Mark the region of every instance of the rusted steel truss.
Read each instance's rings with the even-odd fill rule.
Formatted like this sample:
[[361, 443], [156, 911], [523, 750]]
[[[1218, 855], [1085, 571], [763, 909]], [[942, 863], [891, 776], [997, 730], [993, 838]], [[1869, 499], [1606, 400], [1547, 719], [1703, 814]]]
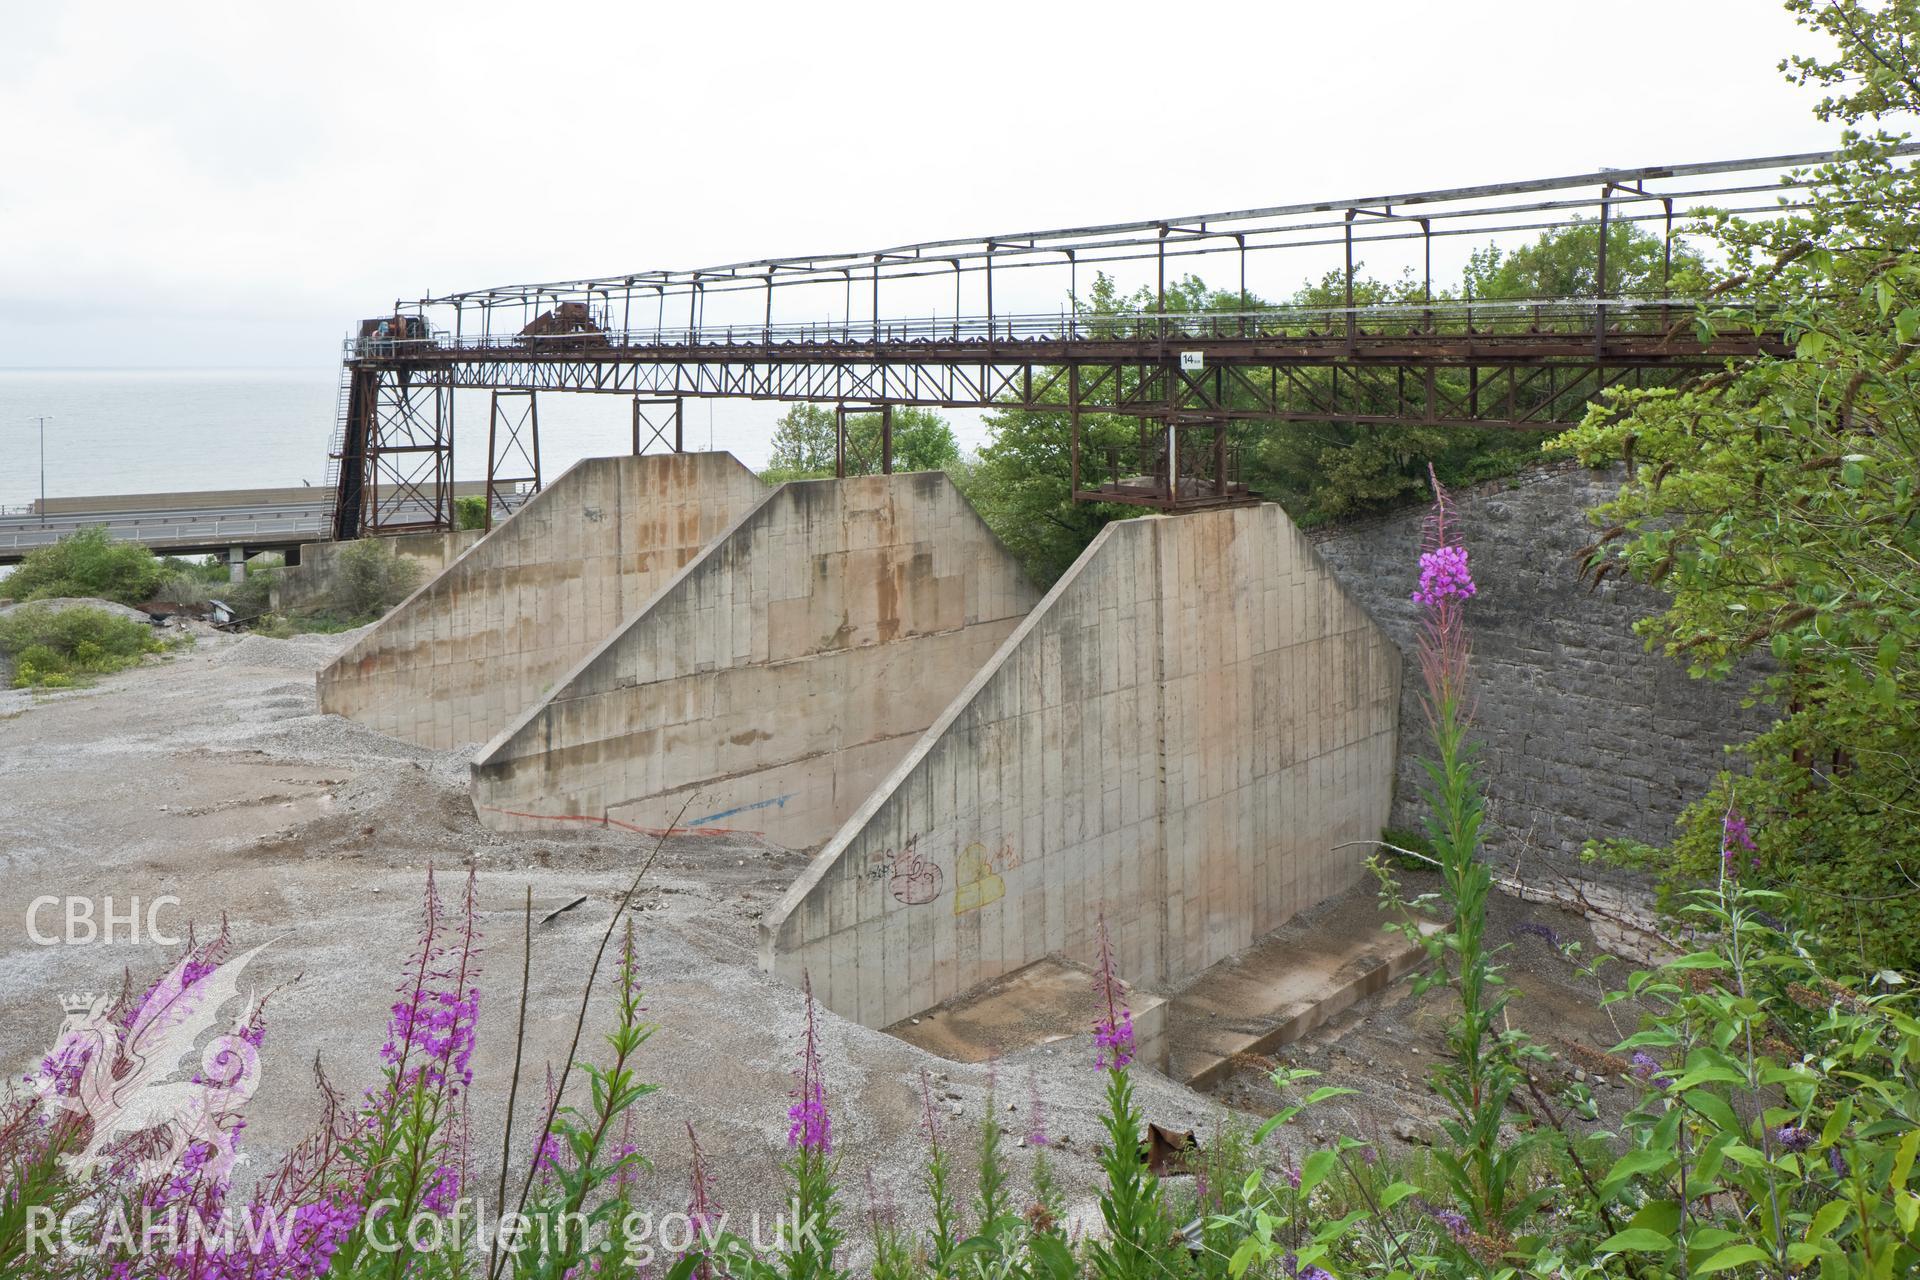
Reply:
[[[1695, 334], [1693, 302], [1668, 294], [1673, 241], [1708, 210], [1764, 219], [1805, 206], [1822, 153], [1589, 173], [1522, 182], [916, 244], [856, 254], [813, 255], [462, 292], [397, 304], [392, 317], [364, 323], [346, 351], [351, 384], [335, 459], [338, 531], [418, 526], [420, 510], [452, 514], [440, 491], [450, 479], [452, 391], [612, 393], [635, 397], [634, 447], [682, 448], [683, 399], [704, 396], [832, 403], [844, 412], [912, 405], [1058, 411], [1075, 444], [1076, 494], [1169, 507], [1237, 499], [1228, 428], [1262, 420], [1543, 429], [1577, 420], [1590, 398], [1613, 386], [1674, 385], [1733, 359], [1786, 350], [1778, 323], [1723, 297], [1711, 336]], [[1561, 228], [1583, 220], [1599, 229], [1588, 297], [1492, 301], [1433, 295], [1434, 242]], [[1345, 256], [1342, 305], [1181, 314], [1169, 309], [1168, 274], [1203, 270], [1215, 285], [1237, 279], [1245, 308], [1250, 257], [1315, 249]], [[1355, 305], [1354, 278], [1361, 256], [1398, 242], [1422, 263], [1418, 300], [1390, 306]], [[1607, 260], [1608, 229], [1623, 223], [1655, 227], [1664, 240], [1659, 285], [1627, 297]], [[1153, 264], [1147, 307], [1117, 314], [1091, 308], [1079, 287], [1094, 274], [1124, 263]], [[1097, 451], [1130, 456], [1108, 475], [1082, 454], [1078, 418], [1120, 414], [1145, 426], [1126, 450], [1106, 438]], [[1006, 302], [1039, 273], [1068, 300], [1058, 315], [1021, 313]], [[926, 309], [927, 292], [951, 285], [950, 311]], [[805, 298], [810, 318], [784, 318], [780, 298]], [[884, 430], [880, 459], [852, 460], [855, 468], [892, 465]], [[405, 494], [404, 510], [368, 492]]]
[[361, 404], [354, 405], [365, 425], [359, 450], [365, 480], [354, 504], [360, 528], [373, 531], [402, 531], [454, 528], [452, 501], [453, 439], [453, 398], [449, 388], [430, 379], [413, 377], [407, 370], [396, 370], [368, 381]]
[[[490, 402], [487, 481], [484, 493], [485, 505], [484, 528], [491, 530], [496, 509], [509, 510], [510, 496], [518, 494], [524, 484], [527, 495], [539, 491], [541, 482], [537, 391], [499, 388], [493, 391]], [[524, 475], [502, 474], [524, 469]]]

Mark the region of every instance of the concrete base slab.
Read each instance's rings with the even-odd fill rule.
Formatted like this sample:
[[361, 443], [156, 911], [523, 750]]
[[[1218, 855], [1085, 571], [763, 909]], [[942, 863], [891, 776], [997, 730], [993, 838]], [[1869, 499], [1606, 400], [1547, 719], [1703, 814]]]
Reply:
[[[975, 1063], [1024, 1049], [1090, 1035], [1095, 1019], [1093, 972], [1057, 956], [1048, 957], [918, 1015], [886, 1028], [888, 1033], [949, 1060]], [[1138, 1063], [1165, 1072], [1168, 1058], [1167, 1019], [1168, 1003], [1163, 997], [1135, 988], [1129, 994]]]
[[[1168, 1032], [1172, 1047], [1169, 1075], [1198, 1089], [1210, 1087], [1231, 1072], [1235, 1056], [1262, 1054], [1306, 1036], [1358, 1002], [1426, 964], [1426, 951], [1397, 932], [1386, 931], [1387, 918], [1368, 889], [1345, 893], [1304, 921], [1293, 923], [1260, 940], [1252, 948], [1210, 967], [1172, 999]], [[1431, 935], [1444, 926], [1423, 920], [1421, 933]]]

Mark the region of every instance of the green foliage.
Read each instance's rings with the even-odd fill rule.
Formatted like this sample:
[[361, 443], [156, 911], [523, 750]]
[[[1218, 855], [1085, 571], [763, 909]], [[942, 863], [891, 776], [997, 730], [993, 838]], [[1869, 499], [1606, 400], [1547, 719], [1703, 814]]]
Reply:
[[[1541, 233], [1533, 243], [1508, 253], [1493, 245], [1474, 252], [1462, 277], [1463, 297], [1476, 300], [1590, 298], [1602, 296], [1598, 277], [1599, 224], [1577, 218], [1571, 226]], [[1704, 264], [1698, 254], [1675, 244], [1670, 263], [1665, 257], [1665, 237], [1644, 231], [1634, 223], [1622, 221], [1609, 225], [1606, 298], [1685, 296], [1700, 283]]]
[[259, 618], [269, 610], [272, 592], [281, 570], [274, 566], [250, 568], [241, 582], [226, 582], [211, 589], [208, 597], [220, 600], [229, 606], [239, 620]]
[[364, 538], [343, 546], [332, 564], [333, 582], [324, 609], [318, 611], [351, 626], [373, 621], [403, 600], [418, 587], [422, 573], [418, 563], [396, 555], [387, 542], [377, 538]]
[[[1539, 436], [1509, 429], [1287, 421], [1238, 423], [1227, 432], [1244, 480], [1256, 493], [1282, 504], [1303, 525], [1404, 505], [1425, 493], [1430, 468], [1447, 485], [1462, 485], [1513, 473], [1540, 458]], [[960, 480], [974, 506], [1038, 581], [1048, 584], [1059, 576], [1109, 520], [1138, 514], [1138, 507], [1072, 502], [1069, 418], [1063, 410], [997, 410], [986, 417], [990, 440]], [[1597, 223], [1544, 231], [1534, 243], [1506, 255], [1493, 245], [1475, 254], [1460, 283], [1435, 287], [1430, 300], [1499, 302], [1542, 296], [1593, 296]], [[1663, 278], [1663, 239], [1624, 221], [1609, 228], [1609, 294], [1658, 295]], [[1213, 288], [1190, 275], [1167, 286], [1165, 310], [1188, 315], [1271, 309], [1271, 300]], [[1119, 415], [1082, 414], [1083, 458], [1100, 459], [1111, 449], [1124, 459], [1137, 449], [1139, 420]], [[1104, 317], [1156, 309], [1162, 300], [1146, 288], [1123, 296], [1103, 273], [1080, 304], [1083, 320], [1097, 330]], [[1355, 306], [1416, 305], [1429, 298], [1422, 282], [1408, 276], [1386, 282], [1358, 271], [1352, 287]], [[1284, 303], [1302, 308], [1333, 308], [1347, 305], [1345, 273], [1333, 272], [1300, 288]], [[1698, 257], [1675, 250], [1673, 279], [1677, 287], [1690, 286], [1698, 274]], [[1442, 369], [1437, 390], [1449, 399], [1464, 399], [1466, 372]], [[1382, 413], [1397, 405], [1357, 384], [1344, 392], [1362, 412], [1372, 397]], [[1066, 402], [1066, 379], [1037, 378], [1046, 399]], [[1228, 403], [1241, 408], [1257, 407], [1244, 388], [1229, 388]], [[1306, 412], [1313, 405], [1295, 388], [1291, 407]], [[831, 424], [828, 416], [826, 465], [831, 465]]]
[[[1589, 560], [1595, 574], [1629, 573], [1669, 594], [1667, 611], [1639, 625], [1649, 645], [1684, 659], [1695, 676], [1725, 679], [1749, 653], [1772, 659], [1755, 691], [1779, 710], [1774, 727], [1745, 746], [1741, 803], [1766, 837], [1760, 852], [1764, 871], [1796, 895], [1806, 916], [1865, 967], [1920, 962], [1920, 896], [1911, 877], [1920, 863], [1920, 830], [1910, 818], [1920, 786], [1920, 331], [1920, 170], [1890, 155], [1895, 139], [1854, 129], [1882, 114], [1920, 110], [1920, 67], [1914, 6], [1793, 2], [1788, 10], [1835, 41], [1837, 59], [1790, 59], [1795, 78], [1839, 90], [1818, 108], [1822, 118], [1849, 126], [1842, 158], [1819, 169], [1811, 209], [1758, 223], [1717, 216], [1709, 228], [1727, 257], [1725, 282], [1785, 326], [1792, 353], [1739, 363], [1685, 391], [1620, 393], [1557, 442], [1591, 463], [1629, 457], [1636, 467], [1617, 498], [1594, 514], [1608, 528]], [[1713, 872], [1719, 802], [1706, 798], [1689, 810], [1665, 870], [1679, 885]], [[1746, 323], [1746, 310], [1707, 305], [1694, 320], [1701, 333]]]
[[631, 923], [628, 919], [618, 975], [618, 1004], [613, 1027], [604, 1038], [612, 1056], [608, 1065], [580, 1064], [589, 1081], [589, 1105], [559, 1107], [550, 1134], [535, 1146], [541, 1150], [552, 1140], [557, 1156], [545, 1163], [524, 1211], [535, 1221], [575, 1226], [529, 1234], [526, 1247], [512, 1256], [512, 1275], [518, 1280], [559, 1280], [581, 1274], [626, 1275], [636, 1264], [623, 1223], [632, 1206], [625, 1191], [627, 1178], [647, 1168], [647, 1161], [621, 1138], [617, 1123], [625, 1121], [634, 1107], [659, 1087], [639, 1080], [633, 1060], [657, 1028], [644, 1019]]
[[217, 588], [203, 575], [192, 572], [169, 571], [161, 580], [154, 593], [155, 600], [184, 607], [205, 606], [212, 599]]
[[[800, 403], [792, 405], [776, 424], [769, 464], [761, 478], [772, 484], [795, 479], [827, 477], [835, 474], [837, 424], [834, 409], [818, 404]], [[960, 451], [949, 424], [938, 413], [925, 409], [898, 406], [893, 410], [892, 434], [895, 471], [924, 471], [948, 469], [960, 462]], [[849, 413], [847, 420], [849, 475], [861, 470], [879, 470], [882, 423], [878, 412]]]
[[1605, 1226], [1584, 1242], [1569, 1239], [1536, 1255], [1535, 1268], [1552, 1261], [1570, 1275], [1677, 1274], [1904, 1276], [1920, 1270], [1920, 1196], [1909, 1188], [1920, 1138], [1920, 1026], [1911, 1011], [1911, 996], [1826, 974], [1806, 936], [1780, 934], [1765, 922], [1783, 899], [1723, 877], [1717, 889], [1694, 894], [1682, 914], [1709, 946], [1634, 977], [1614, 999], [1632, 997], [1651, 1011], [1617, 1052], [1632, 1052], [1643, 1095], [1626, 1120], [1620, 1151], [1604, 1171], [1570, 1184], [1560, 1210]]
[[[1238, 427], [1244, 479], [1258, 493], [1282, 504], [1303, 526], [1416, 502], [1427, 490], [1429, 466], [1444, 484], [1458, 486], [1514, 472], [1538, 459], [1538, 438], [1528, 433], [1491, 428], [1356, 425], [1333, 422], [1298, 421]], [[1354, 306], [1417, 305], [1427, 297], [1423, 284], [1408, 276], [1386, 282], [1360, 273], [1357, 266], [1352, 298]], [[1347, 305], [1344, 273], [1332, 272], [1297, 291], [1287, 302], [1300, 307], [1327, 308]], [[1357, 385], [1346, 390], [1356, 411], [1397, 411], [1397, 400]], [[1536, 252], [1571, 256], [1562, 239], [1578, 238], [1579, 228], [1543, 233]], [[1437, 391], [1450, 398], [1463, 399], [1465, 372], [1438, 371]], [[1505, 297], [1492, 289], [1521, 286], [1519, 280], [1481, 283], [1489, 292], [1472, 295], [1494, 300]], [[1457, 300], [1466, 289], [1436, 287], [1433, 301]], [[1490, 247], [1482, 256], [1485, 261], [1499, 261], [1498, 250]], [[1294, 407], [1304, 411], [1313, 407], [1302, 397]], [[1627, 229], [1625, 236], [1648, 239], [1643, 233]], [[1589, 253], [1595, 237], [1586, 236]]]
[[[1108, 521], [1140, 514], [1140, 508], [1102, 503], [1072, 502], [1070, 441], [1067, 415], [1009, 410], [989, 413], [985, 420], [991, 439], [971, 465], [954, 473], [954, 480], [987, 524], [1039, 585], [1049, 585], [1064, 572]], [[1085, 415], [1082, 421], [1083, 433], [1092, 447], [1109, 438], [1118, 444], [1133, 428], [1107, 415]]]
[[164, 582], [180, 580], [190, 580], [209, 585], [222, 584], [228, 582], [229, 572], [228, 567], [222, 559], [214, 556], [184, 557], [168, 555], [159, 558], [158, 562]]
[[1091, 1253], [1092, 1272], [1103, 1280], [1150, 1280], [1165, 1272], [1168, 1243], [1173, 1237], [1173, 1225], [1166, 1209], [1159, 1179], [1147, 1170], [1138, 1149], [1146, 1121], [1134, 1099], [1129, 1071], [1119, 1065], [1107, 1069], [1107, 1109], [1102, 1121], [1107, 1134], [1098, 1154], [1108, 1180], [1101, 1201], [1101, 1212], [1109, 1237], [1094, 1244]]
[[130, 605], [148, 600], [161, 580], [163, 569], [150, 550], [140, 544], [113, 540], [103, 525], [76, 530], [51, 545], [30, 551], [6, 582], [5, 592], [19, 600], [65, 597], [94, 597]]
[[[172, 645], [158, 637], [150, 625], [96, 608], [80, 607], [57, 609], [31, 604], [16, 608], [0, 619], [0, 651], [11, 655], [14, 665], [14, 687], [67, 687], [87, 676], [115, 672], [136, 665], [145, 654], [166, 652]], [[191, 643], [191, 636], [182, 636], [175, 644]]]
[[484, 529], [487, 525], [487, 499], [483, 496], [455, 497], [453, 504], [457, 529], [464, 530]]
[[1426, 832], [1410, 828], [1386, 828], [1381, 831], [1380, 841], [1389, 848], [1384, 855], [1403, 869], [1416, 870], [1438, 865], [1438, 852]]

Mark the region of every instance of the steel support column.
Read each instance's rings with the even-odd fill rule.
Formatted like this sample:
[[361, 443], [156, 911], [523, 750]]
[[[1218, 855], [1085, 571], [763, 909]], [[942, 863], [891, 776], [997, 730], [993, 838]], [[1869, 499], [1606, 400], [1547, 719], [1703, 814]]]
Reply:
[[[496, 505], [503, 511], [510, 511], [507, 485], [530, 483], [529, 493], [538, 492], [542, 484], [539, 441], [537, 391], [497, 390], [492, 392], [488, 439], [488, 462], [485, 493], [486, 510], [484, 528], [492, 530]], [[515, 459], [526, 471], [524, 475], [502, 476], [503, 465]]]

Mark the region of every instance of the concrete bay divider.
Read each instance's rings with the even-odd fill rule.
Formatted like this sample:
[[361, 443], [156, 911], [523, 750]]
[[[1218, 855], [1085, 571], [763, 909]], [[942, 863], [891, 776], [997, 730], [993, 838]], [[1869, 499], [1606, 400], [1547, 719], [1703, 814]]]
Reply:
[[851, 817], [761, 924], [761, 966], [795, 983], [805, 971], [823, 1004], [869, 1026], [884, 1027], [1056, 953], [1085, 964], [1094, 958], [1097, 917], [1105, 913], [1122, 976], [1153, 988], [1175, 986], [1358, 879], [1366, 850], [1340, 846], [1377, 836], [1391, 805], [1401, 671], [1399, 651], [1330, 573], [1303, 535], [1276, 505], [1110, 523]]
[[498, 830], [537, 830], [559, 821], [610, 821], [649, 830], [671, 826], [691, 793], [699, 798], [679, 823], [693, 831], [750, 830], [792, 847], [818, 844], [838, 829], [1030, 611], [1039, 593], [946, 475], [936, 472], [787, 483], [743, 515], [492, 740], [472, 763], [472, 795], [482, 822]]
[[769, 492], [748, 469], [726, 453], [587, 458], [570, 468], [394, 610], [318, 675], [319, 707], [420, 745], [441, 749], [487, 740], [529, 706], [682, 568]]

